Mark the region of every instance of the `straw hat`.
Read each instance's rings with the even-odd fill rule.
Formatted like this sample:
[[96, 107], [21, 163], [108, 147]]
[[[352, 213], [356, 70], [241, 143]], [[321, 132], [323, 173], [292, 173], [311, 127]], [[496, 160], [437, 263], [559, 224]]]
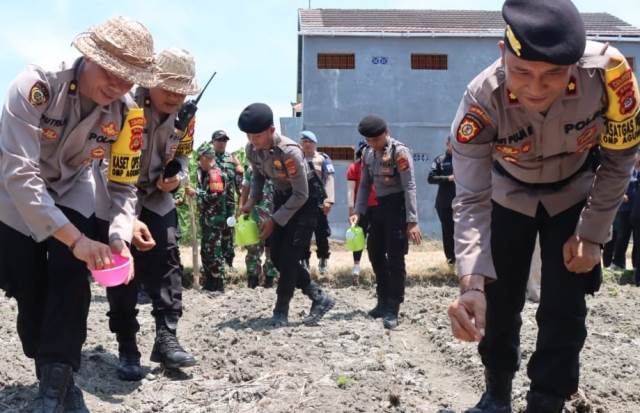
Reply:
[[195, 76], [195, 62], [193, 56], [187, 51], [183, 49], [173, 48], [163, 50], [156, 56], [156, 87], [158, 87], [172, 92], [187, 95], [194, 95], [198, 93], [199, 89]]
[[153, 42], [152, 36], [145, 26], [139, 22], [120, 16], [109, 19], [103, 23], [77, 35], [72, 44], [85, 56], [116, 76], [145, 87], [154, 87], [154, 73]]

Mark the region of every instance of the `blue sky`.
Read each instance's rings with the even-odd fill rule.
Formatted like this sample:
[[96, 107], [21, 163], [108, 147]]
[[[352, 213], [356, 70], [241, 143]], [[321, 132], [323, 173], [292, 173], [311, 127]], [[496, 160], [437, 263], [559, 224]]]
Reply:
[[[290, 116], [290, 102], [295, 100], [297, 52], [297, 9], [309, 7], [309, 0], [182, 1], [104, 1], [50, 0], [45, 1], [4, 2], [0, 19], [0, 93], [4, 96], [11, 81], [28, 63], [35, 63], [47, 68], [55, 68], [62, 60], [71, 61], [78, 55], [70, 43], [76, 34], [112, 16], [123, 15], [142, 21], [153, 34], [156, 51], [169, 47], [180, 47], [190, 50], [196, 57], [198, 79], [203, 84], [213, 71], [219, 72], [200, 104], [196, 129], [196, 142], [201, 142], [209, 138], [215, 129], [225, 129], [232, 137], [228, 147], [233, 150], [244, 144], [246, 138], [236, 127], [237, 116], [247, 104], [257, 101], [267, 102], [278, 116]], [[476, 9], [499, 10], [503, 1], [485, 0], [311, 0], [311, 8], [381, 8]], [[606, 2], [591, 0], [574, 0], [582, 12], [609, 12], [640, 28], [640, 7], [637, 0], [623, 0]]]

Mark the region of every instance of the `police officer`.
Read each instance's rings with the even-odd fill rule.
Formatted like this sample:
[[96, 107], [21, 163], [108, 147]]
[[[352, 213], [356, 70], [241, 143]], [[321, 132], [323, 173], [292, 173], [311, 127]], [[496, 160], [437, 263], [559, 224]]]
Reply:
[[[115, 333], [119, 347], [119, 364], [117, 375], [121, 380], [137, 381], [143, 378], [136, 338], [139, 327], [136, 308], [138, 284], [142, 283], [152, 302], [152, 312], [156, 325], [156, 335], [150, 361], [162, 363], [169, 368], [187, 367], [195, 365], [195, 359], [181, 347], [176, 336], [177, 323], [182, 313], [182, 277], [177, 240], [177, 214], [172, 193], [188, 178], [188, 161], [191, 145], [180, 144], [185, 134], [193, 135], [193, 120], [180, 130], [176, 128], [176, 117], [182, 106], [186, 96], [198, 93], [198, 88], [195, 78], [195, 63], [191, 54], [184, 49], [165, 49], [156, 58], [156, 84], [153, 88], [139, 87], [134, 91], [134, 97], [139, 106], [144, 109], [146, 123], [140, 162], [140, 174], [137, 185], [137, 205], [138, 219], [148, 227], [155, 246], [149, 249], [136, 247], [133, 251], [136, 274], [136, 282], [107, 289], [110, 310], [108, 314], [110, 330]], [[139, 238], [133, 241], [138, 246]]]
[[431, 170], [428, 176], [428, 183], [438, 185], [438, 189], [436, 197], [435, 206], [441, 224], [443, 248], [447, 262], [450, 266], [455, 263], [455, 259], [453, 233], [453, 217], [452, 202], [455, 196], [455, 187], [453, 171], [451, 148], [451, 139], [447, 136], [446, 145], [446, 152], [436, 157], [432, 163]]
[[[335, 170], [329, 156], [322, 152], [317, 152], [317, 137], [312, 131], [302, 131], [301, 136], [300, 143], [304, 153], [305, 160], [321, 181], [323, 185], [326, 197], [319, 209], [317, 226], [314, 231], [319, 262], [318, 269], [320, 274], [325, 274], [328, 266], [328, 260], [330, 256], [329, 243], [329, 239], [331, 232], [327, 217], [335, 201], [335, 186], [334, 182]], [[309, 261], [311, 253], [310, 245], [305, 254], [305, 262], [308, 269], [309, 267]]]
[[[635, 120], [638, 115], [638, 94], [636, 80], [623, 56], [616, 50], [603, 44], [586, 42], [585, 30], [579, 12], [569, 0], [507, 0], [503, 7], [503, 17], [507, 24], [504, 41], [499, 44], [501, 57], [468, 85], [452, 127], [454, 168], [457, 190], [454, 206], [456, 263], [461, 289], [460, 296], [448, 307], [454, 336], [465, 341], [480, 341], [479, 350], [485, 369], [486, 389], [479, 403], [467, 412], [511, 412], [511, 382], [520, 362], [519, 335], [530, 261], [536, 237], [539, 233], [542, 259], [542, 284], [540, 302], [536, 317], [539, 329], [536, 347], [527, 367], [531, 385], [527, 398], [527, 412], [561, 412], [566, 398], [578, 390], [579, 354], [586, 337], [586, 313], [585, 294], [595, 292], [599, 288], [601, 245], [607, 241], [611, 224], [628, 182], [640, 131]], [[599, 147], [599, 168], [594, 168], [595, 148]]]
[[0, 188], [0, 285], [8, 295], [16, 298], [18, 305], [17, 329], [26, 355], [35, 359], [36, 375], [40, 381], [38, 395], [33, 407], [33, 412], [88, 412], [80, 390], [73, 382], [73, 372], [80, 368], [82, 346], [86, 338], [90, 298], [89, 269], [103, 269], [112, 265], [112, 251], [130, 257], [126, 243], [131, 241], [134, 216], [135, 186], [110, 182], [107, 188], [111, 200], [108, 245], [95, 240], [99, 238], [95, 213], [95, 184], [92, 172], [94, 163], [110, 154], [110, 144], [114, 142], [128, 110], [136, 104], [125, 95], [135, 83], [153, 85], [153, 39], [143, 24], [121, 17], [109, 20], [77, 36], [72, 43], [83, 55], [69, 67], [49, 72], [33, 65], [21, 73], [10, 87], [0, 122], [0, 169], [3, 177]]
[[[215, 152], [215, 159], [216, 163], [223, 173], [225, 181], [225, 188], [224, 197], [226, 204], [226, 213], [228, 214], [225, 219], [234, 215], [236, 210], [236, 195], [239, 195], [242, 180], [243, 170], [238, 160], [233, 155], [226, 151], [226, 146], [230, 136], [223, 130], [218, 130], [213, 133], [211, 141]], [[227, 265], [231, 271], [235, 271], [233, 264], [235, 254], [233, 234], [233, 227], [226, 225], [222, 229], [222, 235], [221, 242], [224, 258]]]
[[375, 115], [363, 117], [358, 126], [359, 133], [366, 138], [368, 146], [363, 152], [361, 178], [356, 200], [355, 213], [349, 218], [352, 224], [358, 223], [360, 217], [367, 213], [370, 189], [372, 183], [376, 190], [378, 206], [369, 215], [369, 235], [367, 239], [367, 247], [372, 266], [376, 275], [377, 304], [368, 314], [374, 318], [383, 318], [384, 328], [391, 329], [397, 328], [399, 308], [404, 299], [406, 273], [404, 256], [408, 253], [408, 239], [419, 245], [422, 238], [418, 224], [416, 190], [412, 157], [409, 148], [402, 143], [391, 137], [385, 120]]
[[202, 232], [201, 245], [202, 273], [201, 283], [204, 290], [224, 292], [224, 282], [226, 275], [224, 264], [225, 260], [223, 244], [223, 231], [227, 227], [226, 220], [229, 214], [226, 199], [226, 186], [230, 184], [225, 178], [223, 170], [217, 164], [215, 151], [211, 143], [205, 142], [199, 147], [197, 152], [199, 161], [197, 176], [197, 189], [196, 193], [200, 214], [199, 221]]
[[[245, 257], [248, 287], [253, 288], [257, 287], [260, 282], [261, 275], [264, 275], [264, 288], [271, 288], [278, 273], [271, 259], [269, 247], [265, 246], [265, 242], [261, 240], [259, 243], [247, 246], [247, 253]], [[261, 224], [270, 218], [273, 211], [273, 182], [269, 179], [265, 179], [263, 190], [263, 199], [254, 206], [252, 214], [252, 219]], [[249, 165], [244, 172], [240, 200], [240, 210], [247, 201], [249, 196], [253, 174]], [[261, 262], [261, 257], [264, 252], [265, 258], [264, 266]]]
[[303, 321], [307, 325], [316, 323], [335, 305], [335, 300], [325, 293], [318, 285], [311, 281], [309, 273], [301, 263], [305, 249], [309, 242], [317, 221], [318, 205], [323, 199], [315, 188], [310, 191], [309, 179], [313, 172], [308, 170], [301, 147], [289, 138], [277, 134], [273, 125], [273, 114], [268, 105], [261, 103], [254, 103], [245, 108], [240, 115], [238, 123], [239, 129], [246, 133], [249, 141], [245, 149], [247, 159], [250, 163], [254, 174], [249, 197], [241, 212], [249, 214], [257, 202], [262, 199], [265, 179], [271, 179], [275, 188], [274, 201], [274, 214], [262, 223], [260, 237], [263, 241], [268, 239], [272, 260], [280, 274], [277, 290], [277, 301], [273, 312], [272, 325], [283, 326], [288, 323], [289, 303], [296, 287], [301, 289], [312, 301], [310, 313]]

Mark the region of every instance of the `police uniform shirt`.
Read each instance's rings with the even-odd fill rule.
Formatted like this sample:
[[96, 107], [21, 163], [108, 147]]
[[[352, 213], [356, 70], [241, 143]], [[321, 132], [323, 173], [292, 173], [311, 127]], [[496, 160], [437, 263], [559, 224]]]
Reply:
[[161, 216], [165, 215], [176, 207], [172, 193], [161, 191], [157, 186], [157, 181], [162, 175], [164, 166], [175, 158], [180, 164], [183, 170], [176, 176], [182, 183], [187, 179], [188, 163], [187, 155], [176, 153], [181, 137], [177, 135], [174, 125], [176, 113], [165, 116], [153, 109], [150, 98], [148, 89], [139, 86], [134, 93], [135, 99], [139, 106], [144, 108], [146, 123], [142, 149], [140, 177], [137, 184], [138, 192], [138, 210], [144, 207]]
[[305, 158], [305, 162], [311, 162], [315, 173], [320, 178], [323, 183], [327, 196], [325, 203], [335, 204], [335, 182], [334, 178], [335, 174], [335, 170], [333, 165], [329, 156], [321, 152], [316, 151], [313, 155]]
[[362, 215], [366, 213], [370, 188], [373, 182], [378, 199], [394, 193], [404, 192], [407, 223], [418, 223], [416, 191], [412, 156], [408, 147], [389, 136], [387, 144], [382, 151], [375, 151], [369, 147], [365, 150], [362, 159], [362, 165], [361, 178], [356, 201], [356, 212]]
[[[92, 168], [97, 161], [109, 157], [111, 143], [115, 142], [128, 107], [135, 105], [127, 96], [106, 106], [96, 106], [86, 117], [82, 118], [80, 97], [78, 91], [77, 73], [83, 60], [78, 58], [72, 68], [55, 71], [47, 71], [35, 66], [30, 66], [18, 76], [10, 87], [0, 121], [0, 172], [3, 178], [0, 184], [0, 221], [39, 242], [46, 239], [69, 222], [56, 204], [72, 209], [89, 218], [95, 211], [95, 181]], [[113, 183], [108, 186], [110, 197], [109, 216], [111, 224], [109, 231], [110, 239], [130, 240], [132, 235], [132, 207], [135, 201], [135, 186]]]
[[272, 149], [262, 150], [256, 150], [250, 142], [245, 149], [247, 159], [250, 163], [253, 171], [253, 176], [250, 197], [257, 202], [261, 200], [265, 177], [271, 179], [275, 190], [281, 193], [292, 192], [288, 199], [272, 216], [273, 220], [280, 226], [286, 225], [289, 220], [307, 201], [309, 194], [307, 175], [309, 173], [302, 150], [299, 145], [287, 137], [274, 134], [274, 141]]
[[[606, 56], [599, 56], [606, 46], [589, 41], [585, 55], [572, 69], [566, 90], [551, 106], [545, 115], [529, 112], [519, 103], [517, 97], [506, 88], [504, 71], [500, 59], [483, 71], [468, 85], [452, 126], [452, 143], [457, 196], [454, 201], [454, 209], [457, 267], [459, 275], [476, 274], [495, 279], [490, 245], [491, 199], [505, 207], [531, 217], [535, 215], [540, 202], [552, 217], [589, 197], [575, 233], [590, 242], [606, 243], [610, 226], [626, 187], [639, 133], [633, 120], [638, 115], [635, 81], [628, 71], [617, 79], [605, 83], [603, 76], [607, 76], [606, 67], [626, 63], [618, 52], [612, 48], [607, 49]], [[600, 144], [600, 167], [595, 175], [592, 168], [583, 168], [591, 148]], [[614, 92], [631, 88], [631, 99], [607, 99], [607, 88], [612, 88]], [[571, 181], [560, 189], [525, 186], [517, 181], [536, 184], [546, 184], [566, 180]], [[494, 167], [494, 162], [508, 174], [501, 174]]]

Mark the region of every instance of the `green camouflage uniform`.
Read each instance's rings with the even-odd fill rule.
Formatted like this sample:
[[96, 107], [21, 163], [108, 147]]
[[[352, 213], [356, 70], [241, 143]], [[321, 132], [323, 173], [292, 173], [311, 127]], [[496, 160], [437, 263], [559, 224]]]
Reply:
[[[266, 254], [264, 266], [261, 265], [261, 257], [264, 252], [265, 244], [263, 240], [258, 243], [247, 247], [247, 253], [245, 259], [248, 278], [254, 277], [259, 280], [262, 272], [266, 278], [274, 279], [279, 274], [272, 262], [268, 254]], [[257, 203], [252, 212], [252, 219], [260, 223], [270, 218], [273, 208], [273, 185], [271, 181], [266, 179], [263, 190], [263, 199]], [[251, 167], [247, 167], [244, 174], [242, 185], [248, 188], [251, 186], [252, 172]]]
[[232, 212], [228, 212], [228, 204], [226, 198], [227, 188], [229, 181], [225, 171], [221, 170], [222, 175], [225, 185], [225, 191], [220, 193], [212, 192], [209, 187], [209, 177], [208, 172], [198, 168], [197, 187], [197, 198], [200, 214], [199, 218], [202, 231], [201, 246], [202, 276], [200, 281], [203, 285], [211, 278], [225, 278], [224, 256], [222, 236], [223, 231], [227, 228], [226, 219]]
[[[242, 176], [236, 172], [236, 162], [229, 152], [215, 153], [215, 159], [218, 166], [222, 171], [225, 181], [225, 190], [224, 195], [226, 206], [226, 214], [225, 219], [230, 216], [234, 216], [236, 208], [236, 193], [239, 192], [239, 183], [237, 178]], [[221, 245], [224, 258], [228, 266], [232, 266], [233, 260], [235, 256], [233, 232], [233, 228], [225, 225], [222, 231]]]

